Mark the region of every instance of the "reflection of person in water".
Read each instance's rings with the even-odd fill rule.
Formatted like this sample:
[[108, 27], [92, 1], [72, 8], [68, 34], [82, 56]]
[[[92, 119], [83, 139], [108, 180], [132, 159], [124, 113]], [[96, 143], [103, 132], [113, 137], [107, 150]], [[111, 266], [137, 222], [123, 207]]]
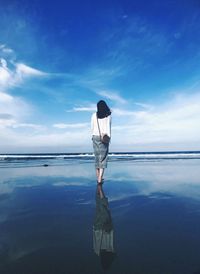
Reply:
[[114, 233], [111, 215], [109, 208], [108, 200], [104, 193], [101, 183], [97, 186], [96, 197], [96, 210], [93, 228], [93, 244], [94, 252], [99, 256], [100, 256], [102, 267], [107, 270], [110, 266], [115, 256], [113, 243], [113, 239]]

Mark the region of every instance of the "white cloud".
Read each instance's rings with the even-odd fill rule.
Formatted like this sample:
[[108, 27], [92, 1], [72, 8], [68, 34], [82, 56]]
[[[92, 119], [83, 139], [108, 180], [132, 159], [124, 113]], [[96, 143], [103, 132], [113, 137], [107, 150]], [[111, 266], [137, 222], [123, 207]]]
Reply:
[[120, 117], [123, 116], [121, 117], [126, 116], [132, 116], [133, 117], [136, 113], [136, 111], [125, 110], [123, 109], [117, 108], [113, 108], [112, 111], [113, 115], [115, 115]]
[[2, 68], [7, 68], [7, 63], [5, 59], [1, 58], [0, 61], [0, 65], [1, 63]]
[[2, 53], [11, 54], [15, 52], [10, 48], [9, 49], [6, 45], [2, 44], [1, 46], [0, 44], [0, 50]]
[[153, 106], [149, 104], [139, 102], [135, 102], [134, 104], [145, 109], [152, 110], [153, 108]]
[[[31, 107], [22, 99], [21, 98], [12, 96], [4, 92], [0, 92], [0, 118], [1, 116], [0, 126], [4, 125], [5, 126], [6, 126], [6, 122], [9, 126], [12, 124], [18, 120], [22, 119], [24, 116], [28, 116], [29, 115], [31, 111]], [[7, 119], [5, 119], [5, 115], [7, 115]], [[8, 116], [10, 116], [10, 119], [8, 119]], [[4, 120], [3, 118], [4, 115]]]
[[9, 103], [13, 101], [13, 97], [12, 96], [2, 92], [0, 92], [0, 103]]
[[36, 130], [43, 130], [46, 128], [43, 126], [38, 124], [28, 123], [16, 123], [16, 122], [12, 124], [12, 127], [15, 128], [28, 128]]
[[[5, 135], [5, 131], [6, 132], [10, 135], [14, 135], [12, 137], [15, 141], [15, 132], [11, 130], [14, 129], [22, 128], [26, 129], [43, 130], [44, 126], [32, 123], [27, 123], [21, 122], [27, 119], [27, 117], [29, 117], [33, 111], [32, 107], [27, 103], [26, 103], [24, 99], [18, 98], [20, 97], [10, 95], [4, 92], [0, 92], [0, 129], [3, 129], [3, 131], [0, 131], [0, 141], [2, 141], [1, 138], [6, 136]], [[7, 136], [9, 140], [11, 136]], [[7, 131], [4, 130], [7, 129]]]
[[0, 61], [0, 87], [2, 87], [3, 85], [3, 87], [9, 83], [11, 79], [11, 72], [7, 67], [7, 63], [5, 59], [1, 58]]
[[[1, 119], [0, 117], [0, 129], [13, 126], [16, 122], [16, 120], [12, 119]], [[1, 133], [0, 136], [1, 138]]]
[[100, 90], [96, 92], [97, 94], [110, 100], [120, 104], [125, 104], [128, 102], [117, 93], [113, 91], [109, 90]]
[[58, 123], [59, 124], [54, 124], [53, 127], [61, 129], [77, 129], [84, 128], [88, 128], [90, 124], [88, 123], [78, 123], [72, 124]]
[[[43, 77], [48, 75], [48, 74], [44, 72], [31, 67], [26, 65], [26, 64], [14, 62], [15, 61], [9, 62], [11, 61], [4, 59], [6, 58], [1, 58], [0, 61], [0, 88], [2, 88], [5, 90], [9, 89], [10, 87], [17, 86], [24, 83], [24, 82], [27, 78], [34, 77]], [[10, 68], [8, 67], [12, 67], [12, 69]]]
[[121, 67], [119, 66], [113, 66], [112, 62], [111, 64], [110, 62], [108, 65], [107, 63], [107, 68], [105, 68], [105, 63], [103, 66], [100, 64], [97, 65], [99, 66], [93, 66], [88, 69], [83, 75], [79, 75], [79, 76], [75, 78], [76, 82], [77, 83], [81, 86], [86, 87], [91, 90], [102, 89], [102, 87], [106, 86], [108, 83], [114, 79], [115, 79], [121, 75]]
[[45, 76], [48, 74], [46, 73], [41, 71], [26, 65], [22, 63], [17, 63], [16, 66], [16, 71], [17, 77], [30, 76]]
[[87, 106], [81, 106], [75, 107], [71, 110], [67, 110], [67, 112], [92, 112], [96, 111], [96, 104], [91, 104]]
[[120, 139], [121, 134], [123, 134], [123, 139], [126, 144], [130, 144], [134, 145], [139, 144], [149, 144], [147, 143], [157, 144], [158, 147], [167, 143], [173, 143], [175, 144], [187, 142], [198, 142], [200, 134], [200, 94], [177, 96], [166, 104], [155, 106], [151, 109], [147, 110], [130, 112], [131, 113], [125, 111], [118, 114], [124, 114], [124, 119], [120, 120], [120, 124], [114, 125], [113, 130], [113, 139], [117, 144]]
[[[197, 93], [192, 95], [176, 96], [166, 104], [155, 105], [151, 108], [147, 109], [130, 111], [121, 109], [113, 109], [112, 139], [111, 146], [112, 151], [126, 150], [145, 150], [148, 146], [149, 150], [162, 150], [178, 148], [183, 150], [193, 148], [199, 143], [200, 129], [200, 94]], [[23, 108], [23, 102], [7, 94], [0, 93], [0, 107], [5, 108], [0, 110], [0, 125], [5, 129], [0, 132], [1, 144], [6, 146], [10, 143], [20, 150], [24, 148], [28, 148], [33, 151], [37, 148], [46, 148], [46, 151], [56, 150], [56, 147], [72, 151], [91, 151], [91, 135], [89, 123], [58, 123], [53, 125], [54, 131], [50, 128], [45, 128], [34, 123], [30, 124], [21, 122], [21, 119], [17, 119], [17, 114]], [[15, 131], [20, 128], [20, 132]]]
[[41, 71], [26, 65], [22, 63], [15, 63], [15, 70], [13, 70], [10, 74], [10, 81], [8, 82], [7, 83], [8, 86], [15, 86], [22, 85], [26, 79], [33, 77], [43, 77], [49, 75], [46, 73]]
[[[9, 94], [8, 91], [15, 86], [19, 86], [24, 84], [26, 79], [35, 77], [39, 77], [47, 75], [47, 74], [41, 71], [26, 65], [26, 64], [16, 62], [13, 58], [14, 51], [4, 45], [0, 45], [0, 52], [1, 56], [8, 56], [0, 59], [0, 128], [4, 128], [12, 127], [13, 129], [22, 128], [28, 128], [38, 130], [42, 129], [43, 127], [39, 125], [33, 123], [29, 123], [25, 122], [29, 116], [32, 112], [32, 106], [28, 103], [23, 98]], [[0, 138], [4, 136], [0, 133]], [[5, 131], [9, 133], [10, 135], [10, 131]]]
[[88, 129], [82, 128], [84, 129], [79, 129], [79, 132], [69, 130], [62, 133], [54, 132], [56, 133], [50, 132], [46, 132], [42, 134], [31, 134], [24, 139], [18, 140], [18, 147], [22, 148], [25, 147], [34, 148], [41, 147], [51, 149], [51, 147], [53, 148], [62, 146], [64, 149], [64, 147], [68, 149], [73, 150], [73, 145], [74, 147], [79, 146], [85, 146], [85, 143], [89, 145], [90, 139], [90, 133]]

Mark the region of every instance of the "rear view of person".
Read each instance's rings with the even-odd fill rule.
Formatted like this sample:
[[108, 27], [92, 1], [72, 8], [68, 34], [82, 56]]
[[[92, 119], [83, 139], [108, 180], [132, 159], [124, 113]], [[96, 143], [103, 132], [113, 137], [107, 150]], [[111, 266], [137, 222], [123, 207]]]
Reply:
[[95, 158], [95, 166], [96, 170], [97, 182], [98, 184], [102, 184], [103, 182], [104, 169], [107, 167], [107, 163], [109, 147], [109, 144], [111, 136], [111, 112], [105, 101], [101, 100], [97, 103], [97, 112], [93, 113], [91, 119], [91, 126], [92, 134], [93, 146]]

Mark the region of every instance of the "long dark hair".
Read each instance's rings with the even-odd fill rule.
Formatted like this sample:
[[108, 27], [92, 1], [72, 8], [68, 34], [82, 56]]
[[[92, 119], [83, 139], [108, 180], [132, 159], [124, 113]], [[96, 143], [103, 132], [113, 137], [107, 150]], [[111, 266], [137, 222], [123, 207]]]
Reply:
[[110, 109], [106, 103], [105, 101], [101, 100], [97, 103], [97, 117], [100, 119], [104, 118], [110, 115], [111, 115], [111, 113]]

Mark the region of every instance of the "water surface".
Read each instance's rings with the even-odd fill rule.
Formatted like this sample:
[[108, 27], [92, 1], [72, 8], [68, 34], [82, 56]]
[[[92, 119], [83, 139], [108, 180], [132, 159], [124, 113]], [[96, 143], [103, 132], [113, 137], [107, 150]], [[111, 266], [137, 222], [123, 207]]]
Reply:
[[[92, 158], [90, 154], [89, 158], [57, 159], [18, 160], [1, 163], [0, 175], [0, 273], [11, 274], [51, 273], [84, 274], [105, 273], [102, 264], [102, 258], [96, 255], [93, 249], [93, 226], [95, 211], [96, 180]], [[116, 255], [111, 264], [108, 273], [130, 274], [134, 273], [143, 274], [184, 274], [200, 273], [200, 262], [199, 258], [200, 250], [200, 159], [163, 159], [157, 158], [133, 160], [129, 158], [117, 157], [109, 162], [105, 175], [105, 182], [103, 188], [108, 201], [114, 229], [114, 247]]]

